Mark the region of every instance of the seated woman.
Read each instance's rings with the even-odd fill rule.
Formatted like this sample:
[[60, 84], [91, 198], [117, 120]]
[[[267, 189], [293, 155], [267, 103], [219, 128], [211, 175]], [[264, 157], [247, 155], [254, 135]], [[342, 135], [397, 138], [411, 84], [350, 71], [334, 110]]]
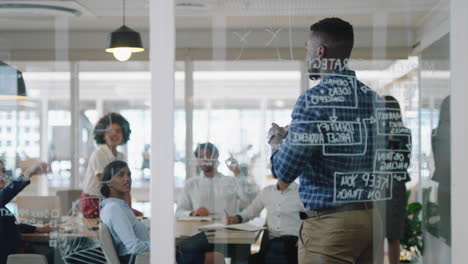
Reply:
[[[113, 161], [106, 166], [103, 171], [101, 193], [106, 198], [102, 200], [100, 204], [101, 208], [100, 215], [101, 221], [108, 226], [111, 235], [118, 255], [122, 263], [133, 263], [134, 259], [133, 256], [150, 251], [150, 238], [146, 226], [138, 220], [130, 207], [125, 201], [125, 197], [130, 193], [132, 180], [130, 171], [127, 164], [122, 161]], [[214, 252], [208, 252], [204, 251], [205, 245], [199, 245], [198, 240], [195, 247], [185, 247], [190, 248], [190, 252], [185, 253], [180, 250], [176, 250], [177, 254], [176, 258], [179, 264], [184, 263], [224, 263], [224, 259], [221, 254]], [[191, 243], [189, 238], [186, 243]], [[190, 254], [190, 258], [186, 257]]]
[[47, 232], [52, 231], [48, 225], [37, 227], [24, 224], [18, 224], [14, 215], [6, 208], [6, 204], [8, 203], [20, 192], [28, 185], [30, 184], [30, 177], [37, 174], [40, 174], [47, 171], [47, 164], [43, 163], [39, 163], [29, 168], [23, 172], [21, 176], [13, 180], [8, 179], [3, 161], [0, 161], [0, 263], [6, 263], [8, 255], [11, 254], [20, 253], [21, 249], [21, 233]]

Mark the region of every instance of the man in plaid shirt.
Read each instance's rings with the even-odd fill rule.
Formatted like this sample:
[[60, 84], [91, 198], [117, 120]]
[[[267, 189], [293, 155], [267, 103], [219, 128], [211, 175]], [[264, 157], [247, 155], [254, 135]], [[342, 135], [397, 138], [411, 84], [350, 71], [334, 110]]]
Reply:
[[[309, 74], [311, 79], [321, 79], [320, 83], [300, 96], [292, 113], [292, 122], [287, 129], [274, 124], [269, 133], [269, 143], [272, 147], [271, 161], [273, 174], [280, 180], [280, 184], [286, 186], [300, 177], [300, 197], [306, 209], [301, 215], [303, 222], [300, 233], [299, 246], [299, 263], [378, 263], [381, 259], [381, 221], [377, 213], [373, 208], [373, 201], [381, 199], [382, 192], [375, 191], [392, 187], [389, 176], [374, 173], [373, 163], [377, 149], [384, 149], [386, 145], [386, 137], [382, 135], [388, 124], [375, 118], [376, 109], [381, 108], [381, 98], [372, 90], [356, 79], [355, 72], [348, 69], [347, 62], [353, 46], [354, 36], [352, 25], [338, 18], [326, 18], [312, 25], [307, 45], [307, 58], [309, 65]], [[344, 182], [353, 188], [344, 191], [336, 190], [337, 181]]]

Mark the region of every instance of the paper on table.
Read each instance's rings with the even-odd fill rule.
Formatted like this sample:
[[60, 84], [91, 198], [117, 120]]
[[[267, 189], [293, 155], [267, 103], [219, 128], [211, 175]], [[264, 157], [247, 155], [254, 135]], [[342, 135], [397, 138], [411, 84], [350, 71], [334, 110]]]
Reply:
[[201, 221], [199, 222], [206, 221], [211, 222], [212, 220], [213, 222], [212, 217], [208, 216], [206, 217], [190, 216], [184, 216], [186, 217], [181, 217], [177, 218], [177, 221], [185, 221], [192, 222], [190, 221], [196, 222]]
[[254, 225], [242, 223], [243, 224], [239, 224], [227, 225], [226, 229], [229, 230], [234, 230], [243, 231], [254, 232], [266, 229], [266, 227], [259, 227]]
[[[189, 234], [180, 235], [180, 238], [187, 238], [192, 237], [200, 233], [201, 232], [195, 232], [197, 233]], [[214, 237], [214, 233], [206, 233], [206, 235], [205, 233], [206, 237]]]
[[214, 224], [210, 224], [203, 226], [199, 227], [198, 229], [201, 231], [207, 231], [222, 230], [227, 226], [221, 223], [212, 223]]
[[237, 224], [227, 225], [220, 223], [213, 223], [215, 224], [211, 224], [203, 226], [198, 229], [201, 231], [207, 231], [224, 230], [235, 231], [254, 232], [259, 231], [265, 229], [265, 227], [259, 227], [254, 225], [248, 224]]

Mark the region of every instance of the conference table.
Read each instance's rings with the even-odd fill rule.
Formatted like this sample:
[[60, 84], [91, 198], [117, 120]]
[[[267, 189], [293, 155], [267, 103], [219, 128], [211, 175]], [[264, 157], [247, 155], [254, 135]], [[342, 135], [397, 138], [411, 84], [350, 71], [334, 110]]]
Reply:
[[[59, 238], [87, 237], [88, 238], [98, 238], [98, 231], [99, 219], [95, 218], [87, 218], [67, 216], [63, 216], [59, 224], [59, 228], [54, 232], [48, 233], [28, 233], [22, 234], [22, 239], [27, 242], [36, 242], [38, 243], [45, 242], [49, 243], [50, 239], [55, 239], [55, 234]], [[80, 230], [75, 229], [71, 228], [65, 228], [68, 226], [75, 226], [77, 225], [81, 226]]]
[[[54, 239], [57, 234], [56, 240], [61, 240], [77, 238], [85, 238], [95, 240], [99, 239], [98, 229], [99, 219], [89, 219], [78, 217], [72, 217], [62, 217], [61, 222], [61, 226], [57, 233], [40, 233], [22, 234], [23, 240], [32, 244], [36, 247], [40, 247], [43, 251], [50, 246], [50, 240]], [[222, 253], [231, 258], [231, 263], [233, 264], [245, 259], [250, 255], [250, 246], [255, 243], [263, 231], [250, 232], [228, 231], [216, 231], [214, 232], [205, 232], [209, 243], [214, 245], [215, 250]], [[179, 243], [183, 240], [200, 232], [198, 229], [203, 226], [214, 223], [207, 221], [176, 221], [174, 226], [175, 232], [175, 244]], [[74, 229], [67, 230], [63, 225], [82, 225], [79, 232]]]
[[[262, 231], [251, 232], [233, 231], [223, 231], [205, 232], [209, 243], [214, 244], [214, 250], [222, 253], [227, 257], [231, 257], [231, 263], [234, 264], [247, 259], [250, 255], [251, 251], [251, 245], [257, 241]], [[200, 232], [198, 229], [203, 226], [214, 223], [209, 221], [175, 221], [175, 236], [176, 244], [183, 240]]]
[[94, 249], [100, 247], [98, 227], [99, 223], [99, 218], [89, 219], [76, 216], [62, 216], [59, 222], [57, 230], [49, 233], [32, 233], [22, 234], [22, 238], [25, 243], [37, 253], [48, 256], [53, 259], [53, 264], [59, 264], [66, 263], [67, 253], [74, 249]]

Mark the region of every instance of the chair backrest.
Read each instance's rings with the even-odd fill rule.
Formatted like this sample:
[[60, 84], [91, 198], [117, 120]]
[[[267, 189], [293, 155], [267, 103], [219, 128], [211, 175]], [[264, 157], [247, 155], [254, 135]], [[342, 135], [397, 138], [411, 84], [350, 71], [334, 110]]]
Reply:
[[262, 237], [260, 245], [259, 253], [262, 254], [264, 254], [268, 247], [269, 241], [270, 240], [269, 235], [268, 224], [266, 223], [265, 222], [264, 227], [266, 227], [263, 231]]
[[73, 205], [73, 202], [79, 199], [82, 191], [80, 190], [64, 190], [60, 191], [56, 191], [56, 196], [59, 197], [61, 204], [61, 211], [63, 215], [65, 215], [69, 212]]
[[7, 260], [7, 264], [28, 264], [32, 263], [37, 264], [46, 264], [48, 263], [46, 258], [44, 255], [36, 254], [12, 254], [8, 256]]
[[48, 222], [52, 218], [59, 218], [61, 215], [61, 205], [59, 197], [55, 196], [20, 196], [16, 198], [19, 219], [22, 220], [34, 219], [35, 221], [39, 221]]
[[99, 236], [101, 244], [102, 249], [106, 259], [109, 264], [119, 264], [120, 262], [110, 233], [106, 224], [100, 222], [99, 227]]
[[150, 262], [150, 253], [148, 252], [143, 252], [145, 253], [138, 254], [135, 259], [135, 264], [149, 264]]

